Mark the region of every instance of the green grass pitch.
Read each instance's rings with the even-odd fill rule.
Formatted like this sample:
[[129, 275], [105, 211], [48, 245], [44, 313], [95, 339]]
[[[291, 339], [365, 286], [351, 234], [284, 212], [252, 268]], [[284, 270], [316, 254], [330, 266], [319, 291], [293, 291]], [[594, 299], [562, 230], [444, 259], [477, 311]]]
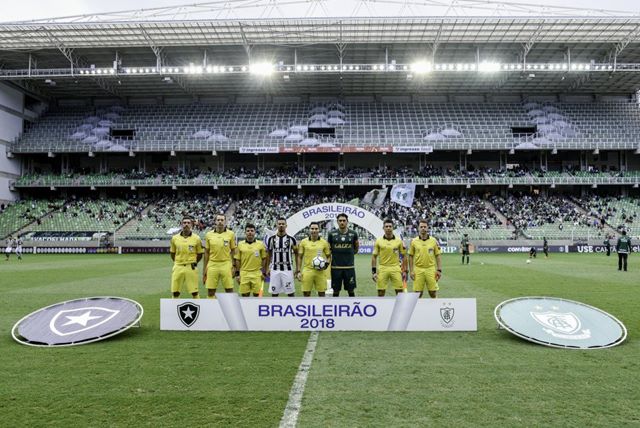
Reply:
[[[630, 272], [617, 272], [617, 258], [596, 254], [557, 254], [525, 264], [526, 255], [472, 255], [472, 265], [463, 267], [457, 255], [444, 255], [440, 297], [477, 297], [479, 332], [403, 333], [321, 332], [309, 375], [298, 421], [300, 427], [409, 426], [639, 426], [640, 418], [640, 255], [630, 255]], [[0, 427], [34, 426], [278, 426], [310, 333], [263, 333], [163, 332], [159, 330], [159, 298], [169, 296], [169, 255], [26, 255], [22, 262], [0, 260]], [[624, 345], [604, 350], [582, 351], [547, 348], [524, 341], [496, 328], [492, 309], [503, 300], [526, 295], [546, 295], [581, 301], [612, 313], [628, 326], [629, 335]], [[146, 308], [141, 327], [102, 342], [71, 348], [47, 349], [22, 346], [11, 340], [10, 329], [18, 319], [38, 308], [64, 300], [97, 295], [124, 296], [138, 301]], [[358, 295], [375, 295], [368, 256], [358, 256]]]

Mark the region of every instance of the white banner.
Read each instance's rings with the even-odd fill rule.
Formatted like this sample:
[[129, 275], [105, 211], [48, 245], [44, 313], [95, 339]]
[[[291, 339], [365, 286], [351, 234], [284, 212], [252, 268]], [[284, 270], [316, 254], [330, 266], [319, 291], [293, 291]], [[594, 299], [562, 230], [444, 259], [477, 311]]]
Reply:
[[287, 219], [287, 231], [290, 235], [294, 235], [308, 226], [313, 221], [330, 221], [335, 220], [338, 214], [343, 213], [348, 216], [349, 223], [356, 224], [369, 231], [373, 236], [378, 237], [383, 236], [383, 221], [371, 212], [360, 207], [344, 203], [326, 203], [305, 208], [301, 210]]
[[476, 299], [419, 299], [417, 293], [402, 293], [395, 297], [333, 298], [242, 298], [236, 293], [218, 294], [217, 299], [161, 299], [160, 330], [265, 331], [477, 331]]
[[279, 153], [279, 146], [244, 146], [239, 148], [239, 153], [244, 154], [252, 154], [273, 153]]
[[393, 148], [393, 152], [396, 153], [423, 153], [428, 154], [433, 152], [433, 146], [394, 146]]

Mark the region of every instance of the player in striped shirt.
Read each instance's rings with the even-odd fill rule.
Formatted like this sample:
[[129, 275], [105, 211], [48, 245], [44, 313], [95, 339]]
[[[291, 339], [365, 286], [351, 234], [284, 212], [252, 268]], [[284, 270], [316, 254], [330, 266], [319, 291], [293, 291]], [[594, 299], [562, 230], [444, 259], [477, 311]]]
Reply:
[[[270, 236], [267, 240], [268, 264], [267, 275], [270, 279], [269, 290], [273, 297], [277, 297], [279, 293], [284, 292], [290, 297], [295, 297], [295, 291], [294, 276], [299, 273], [299, 266], [297, 265], [298, 245], [297, 240], [292, 236], [286, 233], [287, 224], [285, 218], [281, 217], [276, 220], [277, 231], [275, 235]], [[295, 275], [293, 269], [294, 261], [296, 264]]]

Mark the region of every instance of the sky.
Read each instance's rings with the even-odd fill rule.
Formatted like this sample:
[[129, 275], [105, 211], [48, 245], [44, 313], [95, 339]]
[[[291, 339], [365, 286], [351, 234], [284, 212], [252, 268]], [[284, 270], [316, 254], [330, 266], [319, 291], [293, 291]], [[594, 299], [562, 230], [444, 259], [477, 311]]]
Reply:
[[[256, 0], [227, 0], [227, 4], [234, 5], [222, 12], [211, 11], [210, 8], [200, 8], [200, 13], [188, 15], [184, 14], [168, 15], [161, 19], [190, 19], [241, 18], [320, 17], [375, 16], [494, 16], [498, 14], [504, 16], [527, 16], [531, 14], [526, 7], [517, 6], [525, 4], [551, 6], [570, 6], [578, 8], [626, 12], [625, 16], [633, 12], [636, 17], [640, 17], [640, 1], [636, 0], [552, 0], [533, 1], [529, 0], [503, 0], [501, 5], [486, 1], [475, 1], [476, 8], [464, 7], [448, 8], [448, 3], [454, 0], [408, 0], [409, 6], [403, 4], [403, 0], [370, 0], [363, 2], [356, 0], [299, 0], [292, 4], [296, 0], [258, 0], [264, 4], [276, 4], [276, 7], [242, 8], [240, 3], [252, 1], [255, 5]], [[196, 0], [187, 1], [181, 0], [100, 0], [27, 0], [13, 1], [5, 0], [0, 12], [0, 22], [24, 21], [57, 17], [154, 8], [166, 6], [191, 5], [202, 1]], [[598, 15], [611, 16], [612, 13], [589, 13], [576, 10], [568, 13], [575, 16]], [[457, 0], [458, 4], [464, 4], [466, 0]], [[514, 5], [505, 7], [504, 3], [509, 3]], [[224, 0], [217, 2], [224, 5]]]

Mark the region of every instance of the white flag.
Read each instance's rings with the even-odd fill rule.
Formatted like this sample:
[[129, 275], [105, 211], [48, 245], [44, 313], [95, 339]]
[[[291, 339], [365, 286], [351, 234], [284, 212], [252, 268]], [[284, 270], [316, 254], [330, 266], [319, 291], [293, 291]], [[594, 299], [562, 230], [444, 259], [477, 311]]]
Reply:
[[374, 199], [373, 204], [374, 206], [379, 207], [383, 205], [385, 199], [388, 192], [388, 188], [381, 188], [383, 189], [379, 189], [377, 195]]
[[373, 204], [374, 196], [374, 190], [371, 190], [365, 194], [361, 200], [362, 203], [367, 205], [371, 205]]
[[403, 206], [407, 207], [411, 207], [413, 204], [415, 194], [416, 184], [397, 184], [392, 187], [391, 194], [391, 201]]
[[386, 187], [381, 189], [374, 189], [366, 193], [362, 199], [362, 203], [368, 205], [372, 205], [377, 207], [382, 206], [386, 197], [388, 190]]

